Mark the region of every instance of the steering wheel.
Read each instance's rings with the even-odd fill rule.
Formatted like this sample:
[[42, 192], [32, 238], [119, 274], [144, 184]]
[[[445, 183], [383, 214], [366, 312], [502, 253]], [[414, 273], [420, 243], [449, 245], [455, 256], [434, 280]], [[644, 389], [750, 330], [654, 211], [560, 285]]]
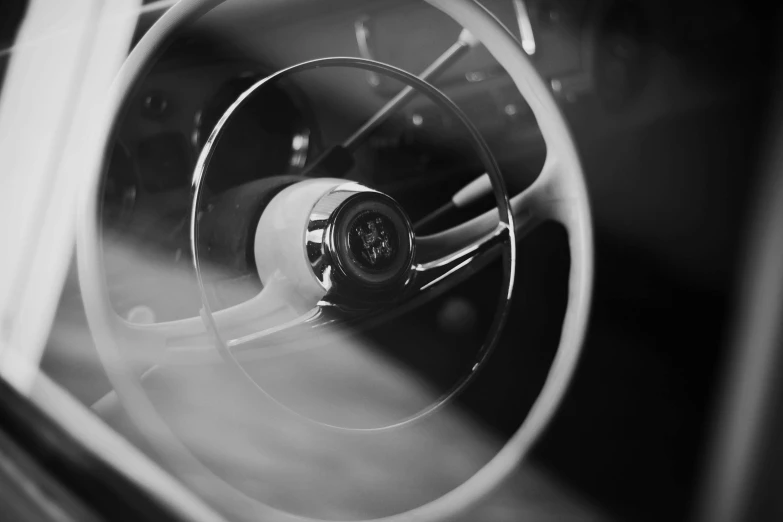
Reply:
[[[190, 223], [191, 251], [207, 329], [223, 359], [278, 407], [295, 414], [262, 388], [237, 358], [253, 352], [265, 354], [278, 339], [299, 343], [329, 327], [373, 324], [408, 310], [449, 288], [490, 260], [494, 252], [501, 248], [504, 270], [503, 287], [488, 338], [469, 365], [464, 376], [428, 406], [406, 418], [382, 425], [347, 427], [298, 416], [334, 430], [374, 432], [401, 427], [433, 413], [462, 391], [481, 369], [498, 340], [507, 313], [515, 272], [515, 231], [513, 214], [500, 171], [487, 144], [462, 110], [438, 89], [405, 71], [372, 60], [339, 57], [318, 59], [288, 67], [253, 84], [228, 108], [211, 133], [198, 160], [193, 178]], [[446, 249], [436, 240], [416, 236], [404, 209], [391, 197], [366, 186], [336, 178], [309, 179], [286, 187], [265, 206], [256, 228], [254, 250], [256, 266], [265, 289], [253, 299], [213, 314], [202, 275], [198, 228], [207, 171], [228, 122], [250, 99], [275, 82], [304, 70], [351, 67], [390, 76], [427, 95], [438, 106], [455, 117], [467, 129], [472, 144], [491, 180], [498, 209], [498, 225], [483, 237], [462, 247]], [[285, 311], [275, 313], [281, 302], [304, 313], [278, 324]], [[167, 328], [175, 332], [185, 323], [167, 324]], [[226, 329], [234, 338], [225, 340]], [[191, 345], [200, 343], [189, 337]], [[329, 160], [316, 160], [315, 165]]]
[[[154, 352], [159, 363], [180, 357], [183, 351], [167, 349], [173, 339], [198, 339], [196, 349], [184, 351], [187, 361], [222, 358], [236, 365], [231, 343], [250, 338], [271, 343], [275, 333], [317, 331], [318, 326], [346, 318], [345, 309], [357, 310], [355, 298], [350, 307], [341, 299], [344, 295], [365, 296], [364, 303], [382, 303], [383, 313], [415, 304], [417, 296], [434, 285], [464, 277], [503, 247], [509, 298], [512, 285], [515, 240], [546, 219], [560, 222], [566, 228], [571, 255], [568, 301], [557, 352], [545, 382], [525, 421], [496, 456], [464, 483], [432, 502], [383, 520], [440, 520], [458, 513], [486, 495], [515, 469], [552, 417], [575, 370], [586, 329], [593, 276], [593, 247], [589, 204], [581, 165], [572, 137], [552, 95], [513, 36], [485, 8], [470, 0], [425, 0], [454, 19], [482, 43], [509, 74], [528, 103], [538, 123], [548, 150], [543, 170], [529, 188], [509, 200], [495, 162], [479, 135], [474, 142], [491, 179], [498, 208], [443, 232], [416, 238], [404, 212], [392, 198], [366, 187], [336, 179], [312, 179], [290, 186], [274, 198], [262, 215], [256, 236], [256, 258], [265, 291], [247, 303], [213, 314], [203, 294], [203, 283], [197, 269], [204, 307], [202, 317], [143, 326], [130, 324], [116, 315], [109, 299], [100, 241], [99, 200], [103, 159], [94, 159], [85, 177], [77, 233], [79, 278], [88, 321], [102, 362], [118, 395], [132, 420], [153, 434], [162, 454], [175, 454], [179, 463], [203, 474], [205, 468], [175, 438], [156, 411], [124, 359], [120, 346], [130, 344]], [[88, 136], [103, 142], [108, 151], [113, 130], [135, 82], [178, 29], [205, 14], [225, 0], [182, 0], [169, 9], [135, 46], [114, 82], [105, 119]], [[385, 259], [383, 248], [369, 252], [378, 259], [361, 259], [368, 250], [356, 247], [356, 227], [371, 225], [386, 232], [396, 254]], [[198, 248], [194, 235], [202, 178], [208, 163], [211, 147], [219, 139], [220, 122], [202, 153], [194, 180], [194, 198], [191, 233], [194, 261], [198, 266]], [[296, 297], [304, 314], [281, 327], [269, 328], [269, 320], [279, 312], [269, 294], [277, 292]], [[439, 97], [437, 89], [405, 72], [370, 62], [354, 64], [394, 75]], [[222, 493], [254, 504], [254, 509], [283, 518], [292, 516], [243, 496], [223, 482], [215, 482]], [[314, 258], [301, 237], [318, 236]], [[366, 305], [358, 316], [374, 315], [379, 307]], [[499, 331], [505, 315], [502, 305], [493, 328]], [[481, 350], [479, 364], [494, 344], [494, 337]], [[220, 332], [230, 330], [232, 339], [225, 340]], [[270, 243], [280, 247], [270, 251]]]

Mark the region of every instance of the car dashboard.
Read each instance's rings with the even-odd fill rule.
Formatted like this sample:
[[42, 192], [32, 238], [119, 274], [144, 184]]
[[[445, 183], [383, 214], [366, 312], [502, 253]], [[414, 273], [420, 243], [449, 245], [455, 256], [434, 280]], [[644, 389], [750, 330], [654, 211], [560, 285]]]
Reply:
[[[768, 79], [766, 22], [759, 13], [733, 2], [598, 0], [485, 0], [481, 2], [519, 42], [566, 118], [583, 162], [598, 244], [596, 289], [584, 365], [559, 416], [531, 460], [612, 518], [659, 517], [688, 510], [704, 432], [703, 425], [718, 364], [724, 329], [711, 327], [726, 316], [745, 206], [726, 212], [746, 194], [751, 178], [746, 160], [756, 149]], [[419, 74], [461, 37], [462, 28], [425, 2], [409, 0], [273, 1], [261, 8], [252, 0], [233, 0], [208, 13], [169, 43], [137, 82], [115, 126], [100, 194], [108, 290], [115, 311], [128, 322], [153, 323], [199, 316], [203, 308], [195, 278], [189, 230], [194, 171], [220, 117], [250, 86], [283, 68], [329, 56], [361, 57]], [[259, 293], [263, 287], [252, 253], [253, 231], [226, 235], [213, 223], [230, 217], [260, 193], [270, 198], [287, 183], [305, 178], [314, 161], [352, 133], [402, 89], [403, 84], [381, 74], [353, 68], [313, 69], [265, 86], [226, 128], [203, 183], [208, 203], [198, 217], [204, 261], [219, 267], [205, 282], [215, 310], [224, 310]], [[564, 228], [549, 222], [520, 243], [514, 299], [505, 331], [491, 366], [458, 403], [496, 434], [509, 435], [523, 419], [548, 373], [568, 297], [567, 274], [571, 260]], [[423, 96], [415, 96], [381, 124], [364, 143], [344, 177], [393, 196], [416, 223], [485, 171], [475, 154], [470, 153], [458, 121]], [[473, 123], [497, 160], [511, 196], [529, 188], [543, 168], [548, 151], [535, 117], [512, 79], [487, 50], [479, 44], [432, 81]], [[491, 303], [499, 286], [501, 263], [495, 263], [402, 321], [366, 334], [385, 356], [393, 356], [426, 382], [447, 387], [492, 320]], [[63, 347], [49, 347], [42, 367], [86, 404], [94, 404], [110, 390], [107, 381], [85, 383]], [[496, 205], [488, 196], [431, 224], [435, 232], [479, 215]], [[66, 283], [60, 309], [71, 310], [81, 297], [75, 269]], [[164, 12], [151, 8], [138, 19], [134, 45]], [[60, 310], [51, 338], [69, 334], [76, 318]], [[98, 366], [92, 346], [83, 355]]]
[[[106, 179], [104, 212], [113, 229], [160, 248], [164, 260], [180, 264], [185, 271], [190, 262], [186, 224], [191, 178], [199, 153], [220, 115], [242, 91], [274, 70], [325, 56], [357, 56], [378, 60], [414, 73], [419, 72], [457, 40], [461, 29], [430, 6], [417, 2], [336, 2], [327, 9], [314, 2], [274, 3], [261, 11], [244, 2], [230, 2], [209, 15], [170, 45], [139, 84], [116, 133], [116, 142]], [[611, 2], [497, 1], [483, 3], [524, 46], [538, 71], [552, 89], [580, 139], [605, 143], [659, 119], [670, 119], [728, 95], [732, 86], [706, 84], [695, 74], [685, 77], [672, 68], [683, 65], [689, 48], [666, 48], [652, 38], [657, 12], [633, 3]], [[261, 177], [302, 174], [308, 163], [347, 136], [402, 88], [400, 83], [382, 75], [354, 69], [309, 71], [267, 88], [225, 136], [206, 183], [211, 193], [219, 193]], [[476, 157], [466, 153], [456, 120], [419, 95], [393, 114], [357, 153], [356, 164], [347, 177], [383, 189], [410, 207], [414, 222], [482, 172]], [[528, 186], [540, 170], [547, 151], [534, 117], [510, 78], [488, 52], [479, 45], [433, 81], [476, 125], [500, 164], [512, 195]], [[117, 291], [116, 305], [124, 316], [142, 306], [159, 319], [193, 315], [192, 307], [155, 302], [162, 297], [129, 292], [145, 287], [133, 282]], [[252, 262], [233, 265], [231, 277], [257, 287]], [[160, 13], [151, 13], [141, 19], [137, 33], [141, 35]], [[645, 227], [640, 240], [648, 243], [660, 241]], [[194, 297], [185, 284], [179, 293]], [[454, 223], [472, 214], [454, 215]], [[114, 270], [126, 274], [127, 264]], [[135, 281], [150, 279], [138, 273]]]

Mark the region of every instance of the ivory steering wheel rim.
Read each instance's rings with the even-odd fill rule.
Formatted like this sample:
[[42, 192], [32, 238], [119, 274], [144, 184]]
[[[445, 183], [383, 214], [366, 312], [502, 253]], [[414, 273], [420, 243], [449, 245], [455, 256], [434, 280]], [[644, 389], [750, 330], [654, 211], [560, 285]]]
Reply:
[[[417, 508], [377, 520], [441, 520], [457, 514], [481, 499], [503, 481], [527, 454], [554, 414], [565, 393], [577, 364], [587, 326], [593, 275], [593, 251], [592, 228], [586, 187], [576, 147], [567, 125], [548, 88], [535, 70], [518, 42], [487, 10], [471, 0], [426, 0], [472, 33], [507, 71], [532, 110], [547, 146], [547, 156], [543, 170], [531, 186], [511, 200], [519, 231], [524, 232], [541, 220], [559, 221], [567, 231], [571, 254], [568, 301], [558, 348], [544, 385], [523, 423], [499, 452], [478, 472], [453, 490]], [[79, 276], [87, 318], [102, 362], [119, 397], [134, 422], [144, 425], [147, 433], [155, 436], [161, 453], [188, 457], [181, 467], [214, 477], [214, 491], [238, 501], [231, 507], [238, 516], [249, 519], [264, 515], [293, 520], [320, 520], [290, 514], [249, 498], [215, 476], [184, 447], [158, 415], [138, 380], [126, 365], [110, 327], [118, 319], [108, 301], [99, 235], [99, 194], [102, 171], [101, 161], [94, 161], [85, 176], [77, 228], [77, 253]], [[90, 136], [105, 143], [104, 150], [108, 150], [118, 111], [126, 102], [137, 77], [145, 71], [150, 61], [180, 27], [201, 16], [226, 0], [183, 0], [172, 7], [148, 31], [131, 52], [114, 82], [104, 119], [92, 129]], [[488, 213], [430, 238], [435, 241], [460, 243], [484, 232], [493, 221], [492, 213]]]

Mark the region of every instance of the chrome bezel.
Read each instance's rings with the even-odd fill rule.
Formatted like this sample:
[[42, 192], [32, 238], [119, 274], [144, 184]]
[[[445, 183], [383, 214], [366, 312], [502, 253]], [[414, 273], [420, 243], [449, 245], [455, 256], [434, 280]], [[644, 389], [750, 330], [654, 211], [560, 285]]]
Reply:
[[[384, 294], [396, 294], [410, 282], [413, 276], [412, 266], [415, 254], [415, 244], [412, 224], [401, 206], [390, 196], [356, 183], [349, 182], [339, 185], [320, 198], [312, 209], [303, 237], [305, 254], [315, 279], [331, 295], [348, 294], [354, 298], [360, 298], [363, 294], [368, 297], [376, 298]], [[390, 211], [391, 216], [386, 216], [398, 224], [399, 239], [405, 256], [396, 272], [386, 279], [375, 282], [363, 280], [353, 276], [352, 271], [347, 265], [351, 261], [340, 255], [338, 232], [344, 224], [343, 220], [346, 210], [366, 202], [377, 203]]]

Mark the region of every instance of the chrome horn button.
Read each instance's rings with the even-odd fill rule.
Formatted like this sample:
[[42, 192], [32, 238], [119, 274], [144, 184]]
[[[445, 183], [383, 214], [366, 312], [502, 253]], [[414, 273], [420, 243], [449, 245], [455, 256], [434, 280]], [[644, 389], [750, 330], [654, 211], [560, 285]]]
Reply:
[[351, 260], [357, 264], [363, 269], [373, 272], [380, 272], [389, 269], [399, 257], [399, 239], [397, 235], [397, 229], [391, 219], [382, 213], [371, 210], [359, 214], [348, 228], [348, 251], [351, 256]]
[[379, 295], [399, 290], [410, 280], [414, 253], [414, 239], [412, 225], [406, 214], [396, 201], [387, 195], [355, 183], [345, 183], [336, 187], [324, 195], [313, 207], [305, 236], [305, 247], [312, 271], [325, 290], [335, 293], [347, 293], [350, 297], [359, 298], [363, 295], [375, 298]]

